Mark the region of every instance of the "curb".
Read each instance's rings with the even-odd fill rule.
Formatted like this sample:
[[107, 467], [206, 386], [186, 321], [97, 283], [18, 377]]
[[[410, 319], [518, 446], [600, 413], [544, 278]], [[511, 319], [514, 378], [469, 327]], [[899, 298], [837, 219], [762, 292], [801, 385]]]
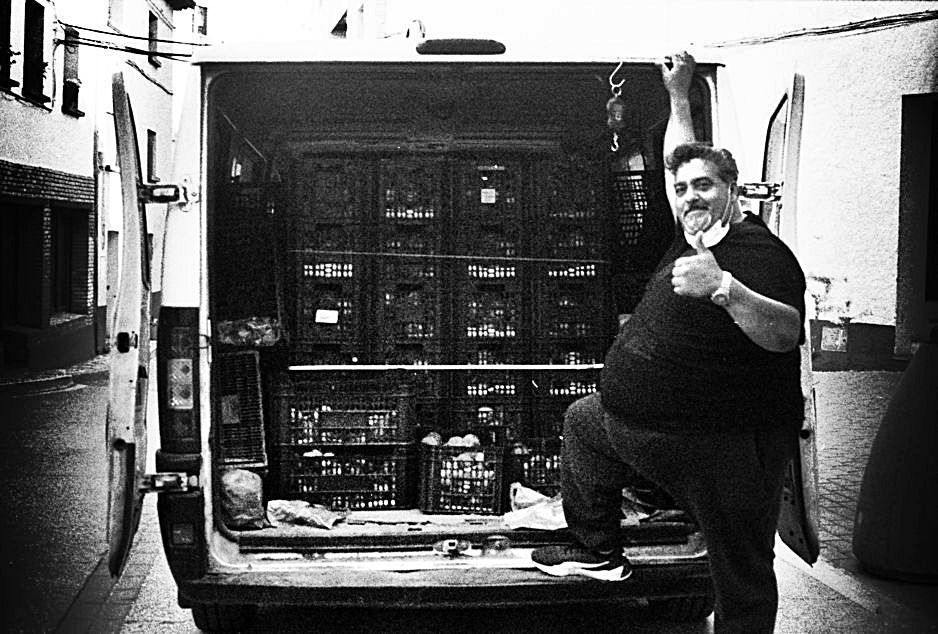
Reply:
[[0, 396], [14, 396], [33, 395], [60, 391], [71, 387], [75, 385], [74, 378], [70, 373], [63, 375], [28, 379], [18, 382], [4, 383], [0, 383]]
[[0, 396], [7, 397], [42, 394], [65, 390], [76, 386], [75, 377], [100, 374], [109, 372], [108, 359], [107, 354], [103, 354], [67, 368], [34, 372], [23, 371], [17, 374], [0, 377]]

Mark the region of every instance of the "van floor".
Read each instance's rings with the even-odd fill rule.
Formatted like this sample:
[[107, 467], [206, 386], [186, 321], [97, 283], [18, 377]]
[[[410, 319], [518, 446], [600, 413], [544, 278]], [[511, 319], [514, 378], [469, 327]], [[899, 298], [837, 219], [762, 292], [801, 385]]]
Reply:
[[[416, 509], [398, 509], [394, 510], [362, 510], [350, 511], [346, 517], [338, 521], [330, 528], [325, 528], [295, 524], [273, 527], [250, 532], [254, 534], [289, 536], [305, 535], [358, 537], [413, 534], [426, 532], [444, 536], [463, 534], [467, 532], [507, 531], [512, 530], [506, 523], [502, 515], [454, 514], [429, 514]], [[248, 533], [242, 533], [242, 539]]]
[[[531, 528], [511, 528], [502, 515], [452, 514], [429, 514], [416, 509], [375, 511], [354, 511], [330, 528], [323, 528], [293, 524], [257, 530], [234, 532], [241, 552], [267, 552], [287, 549], [296, 551], [369, 550], [426, 548], [442, 540], [454, 538], [480, 544], [489, 537], [498, 535], [506, 537], [515, 545], [534, 545], [569, 541], [572, 537], [566, 528], [550, 530]], [[696, 528], [676, 511], [665, 511], [661, 517], [647, 521], [625, 515], [620, 526], [627, 543], [685, 543]]]

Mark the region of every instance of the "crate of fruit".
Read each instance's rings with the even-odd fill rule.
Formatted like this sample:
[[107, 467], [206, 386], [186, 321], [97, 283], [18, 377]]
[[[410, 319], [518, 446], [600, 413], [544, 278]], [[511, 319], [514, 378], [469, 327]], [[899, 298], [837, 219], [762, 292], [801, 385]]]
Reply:
[[336, 447], [332, 446], [309, 447], [281, 446], [279, 471], [281, 495], [289, 499], [299, 499], [337, 509], [365, 510], [376, 509], [413, 508], [415, 477], [415, 453], [412, 442], [393, 446]]
[[377, 379], [339, 382], [314, 381], [294, 382], [279, 393], [278, 406], [279, 427], [281, 444], [303, 446], [324, 444], [347, 445], [361, 445], [411, 442], [414, 434], [414, 396], [408, 385], [397, 385]]
[[453, 445], [449, 444], [441, 445], [421, 442], [420, 451], [419, 507], [422, 512], [431, 513], [499, 514], [503, 512], [505, 493], [504, 474], [506, 447], [481, 447], [469, 442]]
[[527, 487], [538, 491], [549, 496], [553, 496], [560, 492], [561, 482], [562, 448], [562, 440], [558, 437], [547, 437], [526, 439], [513, 445], [511, 454], [512, 466], [512, 477]]

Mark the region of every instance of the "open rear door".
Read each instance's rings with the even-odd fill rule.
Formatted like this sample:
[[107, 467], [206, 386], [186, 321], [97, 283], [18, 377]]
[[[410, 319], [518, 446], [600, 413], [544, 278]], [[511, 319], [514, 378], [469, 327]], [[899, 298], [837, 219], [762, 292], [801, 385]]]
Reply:
[[[804, 77], [795, 73], [791, 86], [781, 98], [768, 123], [762, 177], [763, 183], [777, 186], [774, 196], [760, 203], [760, 216], [770, 229], [778, 235], [797, 255], [797, 188], [804, 101]], [[817, 529], [818, 502], [817, 487], [817, 463], [815, 437], [816, 415], [810, 351], [810, 335], [801, 347], [802, 390], [805, 406], [805, 419], [799, 438], [799, 448], [788, 467], [785, 479], [778, 531], [783, 542], [808, 563], [815, 563], [819, 555], [819, 543]]]
[[149, 359], [150, 289], [148, 249], [145, 210], [138, 192], [141, 176], [139, 153], [131, 108], [121, 73], [116, 73], [112, 81], [113, 108], [121, 182], [123, 209], [122, 243], [119, 280], [110, 347], [110, 377], [107, 416], [107, 451], [109, 463], [109, 490], [107, 520], [107, 535], [109, 550], [109, 570], [114, 577], [120, 574], [126, 562], [139, 521], [143, 498], [141, 486], [146, 464], [146, 405]]

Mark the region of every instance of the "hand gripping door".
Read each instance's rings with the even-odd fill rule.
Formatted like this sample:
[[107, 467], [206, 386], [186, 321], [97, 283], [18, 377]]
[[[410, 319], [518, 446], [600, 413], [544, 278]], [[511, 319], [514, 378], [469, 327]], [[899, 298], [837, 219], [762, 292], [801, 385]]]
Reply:
[[139, 521], [143, 497], [140, 485], [146, 465], [146, 403], [149, 365], [150, 281], [145, 209], [138, 192], [141, 181], [139, 154], [131, 107], [121, 73], [116, 73], [112, 80], [113, 109], [122, 194], [123, 218], [119, 285], [111, 330], [109, 398], [107, 412], [107, 450], [109, 465], [109, 488], [107, 526], [109, 569], [112, 576], [118, 576], [124, 568]]
[[[804, 77], [795, 73], [791, 86], [781, 98], [768, 123], [762, 177], [763, 191], [771, 192], [760, 205], [760, 215], [765, 222], [797, 255], [797, 185], [804, 101]], [[787, 468], [782, 498], [778, 532], [783, 542], [808, 563], [814, 563], [820, 554], [817, 527], [818, 504], [817, 483], [817, 462], [815, 440], [816, 415], [810, 351], [810, 335], [801, 347], [801, 382], [804, 399], [805, 418], [798, 440], [798, 448]]]

